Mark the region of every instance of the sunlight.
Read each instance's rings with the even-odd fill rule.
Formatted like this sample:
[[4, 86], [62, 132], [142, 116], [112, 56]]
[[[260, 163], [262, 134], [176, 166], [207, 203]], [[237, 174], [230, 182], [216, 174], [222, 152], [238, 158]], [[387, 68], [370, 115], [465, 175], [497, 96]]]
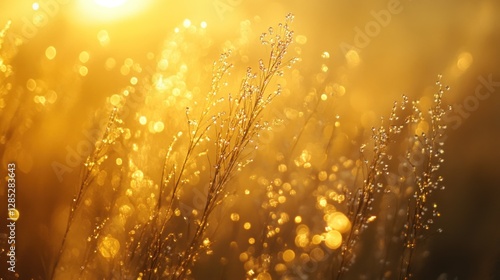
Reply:
[[123, 5], [128, 1], [126, 0], [95, 0], [95, 3], [103, 7], [110, 8], [115, 8]]
[[102, 0], [86, 1], [80, 0], [78, 2], [76, 11], [78, 14], [77, 18], [87, 23], [90, 22], [95, 22], [112, 21], [121, 20], [140, 13], [147, 7], [147, 4], [151, 1], [129, 0]]

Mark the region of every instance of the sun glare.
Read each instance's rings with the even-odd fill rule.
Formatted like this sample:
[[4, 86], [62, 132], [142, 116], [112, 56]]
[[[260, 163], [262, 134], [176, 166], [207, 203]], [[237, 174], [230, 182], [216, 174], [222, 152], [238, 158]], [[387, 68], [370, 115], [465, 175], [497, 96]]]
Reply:
[[98, 22], [119, 20], [138, 14], [145, 8], [150, 1], [132, 0], [97, 0], [91, 1], [79, 0], [77, 7], [78, 18], [86, 23], [91, 22]]
[[95, 3], [99, 5], [100, 6], [108, 8], [113, 8], [118, 7], [123, 5], [128, 1], [126, 0], [95, 0]]

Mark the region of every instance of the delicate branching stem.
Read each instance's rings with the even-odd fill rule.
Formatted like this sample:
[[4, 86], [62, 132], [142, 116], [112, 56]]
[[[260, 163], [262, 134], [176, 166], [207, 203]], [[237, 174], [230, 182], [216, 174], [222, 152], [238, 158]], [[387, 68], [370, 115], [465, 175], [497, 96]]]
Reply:
[[83, 167], [80, 183], [77, 194], [75, 196], [72, 200], [65, 232], [64, 232], [59, 252], [57, 255], [52, 271], [52, 277], [54, 277], [67, 241], [68, 235], [74, 220], [76, 212], [80, 208], [82, 200], [89, 186], [95, 177], [96, 170], [98, 171], [99, 167], [107, 157], [106, 155], [109, 145], [113, 144], [118, 136], [117, 131], [120, 133], [119, 129], [116, 128], [116, 124], [122, 122], [117, 117], [118, 112], [117, 108], [114, 108], [111, 113], [101, 140], [97, 143], [94, 150], [87, 158], [84, 164], [84, 169]]

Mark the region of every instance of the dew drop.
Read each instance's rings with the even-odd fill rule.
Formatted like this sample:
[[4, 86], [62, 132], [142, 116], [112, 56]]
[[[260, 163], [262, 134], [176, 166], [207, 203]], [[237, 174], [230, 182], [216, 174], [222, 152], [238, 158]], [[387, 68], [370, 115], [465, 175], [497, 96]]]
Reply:
[[230, 219], [234, 222], [239, 221], [240, 217], [238, 213], [231, 213], [230, 215]]
[[102, 238], [100, 242], [99, 241], [98, 249], [101, 255], [105, 258], [113, 258], [118, 252], [120, 248], [120, 242], [116, 239], [111, 236], [111, 235], [105, 236], [107, 237]]

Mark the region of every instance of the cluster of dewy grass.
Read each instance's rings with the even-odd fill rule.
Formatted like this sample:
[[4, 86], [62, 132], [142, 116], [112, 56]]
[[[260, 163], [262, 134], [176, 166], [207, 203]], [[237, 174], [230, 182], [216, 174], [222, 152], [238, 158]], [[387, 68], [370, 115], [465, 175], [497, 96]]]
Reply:
[[[234, 85], [230, 52], [223, 53], [211, 68], [212, 76], [205, 95], [200, 87], [189, 88], [189, 64], [182, 59], [199, 47], [192, 47], [179, 36], [167, 42], [159, 60], [157, 71], [143, 88], [129, 87], [109, 98], [110, 118], [101, 138], [85, 163], [77, 192], [71, 206], [67, 226], [53, 272], [54, 278], [159, 279], [184, 279], [204, 277], [262, 279], [293, 278], [337, 279], [357, 277], [360, 265], [365, 276], [391, 279], [412, 277], [420, 260], [417, 251], [438, 213], [431, 194], [441, 187], [442, 178], [437, 174], [443, 153], [441, 138], [444, 128], [441, 119], [445, 111], [442, 105], [443, 86], [439, 82], [433, 105], [424, 110], [406, 97], [394, 106], [389, 116], [373, 129], [371, 140], [366, 145], [346, 144], [339, 117], [331, 113], [335, 99], [331, 89], [318, 96], [316, 88], [303, 96], [303, 89], [289, 88], [283, 89], [272, 81], [302, 81], [294, 71], [292, 79], [282, 78], [283, 71], [296, 60], [286, 58], [294, 36], [290, 26], [293, 17], [289, 15], [284, 22], [261, 36], [261, 42], [269, 52], [268, 59], [258, 61], [258, 70], [247, 69], [241, 79]], [[265, 120], [266, 112], [276, 104], [277, 99], [287, 99], [289, 107], [276, 109], [284, 112], [284, 119]], [[206, 42], [203, 30], [188, 29], [185, 34]], [[273, 136], [256, 152], [262, 133]], [[147, 91], [146, 98], [133, 100], [138, 91]], [[374, 250], [369, 244], [382, 244]]]
[[[175, 133], [174, 140], [167, 149], [161, 180], [158, 184], [151, 182], [150, 186], [158, 190], [147, 199], [149, 214], [145, 220], [138, 219], [130, 232], [134, 236], [124, 242], [127, 253], [120, 255], [119, 271], [109, 268], [97, 275], [147, 278], [169, 278], [182, 279], [188, 277], [192, 266], [199, 256], [200, 252], [209, 250], [210, 240], [204, 236], [212, 213], [228, 194], [226, 186], [235, 174], [251, 161], [249, 156], [256, 147], [255, 141], [260, 131], [267, 129], [268, 124], [261, 120], [263, 111], [282, 92], [279, 86], [270, 93], [268, 89], [274, 77], [283, 75], [282, 71], [293, 64], [295, 60], [286, 58], [288, 49], [293, 40], [293, 32], [289, 27], [294, 16], [288, 15], [285, 23], [279, 25], [276, 31], [269, 29], [269, 34], [262, 37], [262, 44], [270, 46], [269, 60], [259, 62], [259, 70], [255, 73], [249, 67], [235, 94], [225, 93], [224, 80], [233, 66], [228, 62], [231, 54], [225, 53], [214, 63], [212, 85], [198, 117], [192, 117], [190, 106], [186, 108], [187, 131]], [[68, 235], [74, 224], [76, 212], [93, 204], [94, 196], [98, 195], [96, 188], [89, 187], [97, 177], [107, 177], [101, 167], [108, 158], [107, 146], [113, 144], [118, 136], [128, 130], [120, 126], [122, 122], [117, 117], [117, 109], [114, 109], [102, 140], [96, 144], [95, 150], [86, 161], [81, 184], [70, 211], [68, 227], [64, 235], [61, 251], [54, 267], [54, 275], [58, 276], [58, 271], [67, 270], [59, 261], [63, 254], [67, 255], [66, 259], [71, 258], [71, 249], [66, 245]], [[110, 202], [90, 230], [87, 248], [96, 248], [82, 258], [80, 277], [91, 277], [85, 269], [96, 270], [94, 255], [98, 253], [105, 258], [118, 258], [117, 252], [120, 248], [120, 242], [113, 236], [104, 231], [112, 223], [114, 202]], [[181, 214], [182, 194], [189, 191], [187, 184], [191, 175], [187, 167], [198, 162], [205, 154], [209, 167], [204, 173], [196, 175], [208, 179], [208, 187], [203, 208], [198, 212], [195, 208], [191, 212], [195, 218], [187, 224], [194, 227], [184, 234], [178, 224], [178, 218]], [[129, 173], [131, 185], [136, 185], [146, 177], [140, 168], [132, 168]], [[187, 140], [187, 145], [178, 145], [183, 134]], [[123, 204], [119, 209], [120, 214], [126, 211]], [[94, 194], [87, 194], [89, 189], [94, 189]], [[133, 190], [127, 189], [125, 194], [130, 195]], [[110, 135], [117, 136], [112, 139], [108, 139]], [[170, 158], [176, 153], [175, 159]]]
[[[117, 116], [117, 110], [115, 107], [110, 116], [101, 139], [96, 143], [93, 151], [87, 158], [84, 164], [81, 175], [81, 182], [73, 199], [71, 205], [67, 225], [68, 225], [64, 233], [60, 250], [56, 258], [52, 273], [53, 276], [64, 251], [66, 248], [66, 241], [70, 232], [71, 226], [76, 218], [75, 213], [82, 208], [84, 203], [88, 204], [88, 200], [84, 202], [89, 187], [99, 175], [101, 171], [101, 166], [108, 158], [110, 146], [114, 144], [117, 138], [123, 133], [123, 129], [121, 127], [122, 121]], [[96, 245], [95, 241], [109, 218], [109, 217], [103, 219], [100, 226], [95, 227], [92, 233], [92, 238], [89, 239], [94, 241], [94, 245]], [[109, 210], [105, 213], [109, 215]]]
[[[158, 204], [158, 211], [151, 223], [156, 236], [149, 246], [148, 254], [152, 259], [147, 261], [141, 275], [159, 277], [168, 275], [174, 278], [183, 278], [190, 273], [190, 269], [200, 251], [209, 247], [210, 241], [205, 236], [206, 229], [209, 225], [209, 220], [213, 211], [222, 201], [228, 193], [226, 186], [237, 171], [244, 167], [248, 162], [248, 156], [259, 131], [267, 128], [267, 124], [261, 121], [262, 112], [280, 92], [280, 88], [270, 93], [266, 89], [275, 75], [280, 75], [283, 68], [290, 66], [293, 60], [286, 61], [286, 54], [293, 37], [293, 32], [288, 28], [293, 16], [288, 16], [285, 24], [280, 24], [276, 34], [270, 32], [271, 40], [262, 42], [270, 45], [271, 50], [267, 64], [261, 60], [258, 75], [249, 67], [237, 93], [224, 95], [222, 87], [222, 80], [228, 73], [232, 65], [228, 63], [229, 53], [223, 54], [218, 61], [214, 63], [212, 83], [212, 87], [206, 99], [205, 108], [197, 119], [191, 119], [190, 107], [186, 108], [186, 112], [189, 128], [188, 135], [189, 143], [185, 155], [180, 164], [169, 165], [168, 153], [164, 168]], [[185, 246], [177, 257], [172, 258], [166, 248], [170, 246], [172, 231], [169, 225], [172, 215], [179, 211], [176, 199], [181, 191], [186, 174], [186, 165], [190, 163], [195, 152], [199, 152], [202, 140], [209, 144], [202, 145], [212, 151], [207, 155], [207, 159], [210, 163], [207, 194], [204, 205], [196, 222], [193, 236], [189, 236]], [[164, 194], [167, 198], [164, 210], [161, 201], [165, 199]], [[165, 265], [161, 263], [166, 259], [170, 259]], [[164, 211], [164, 216], [158, 215]]]
[[[412, 168], [412, 172], [414, 183], [413, 195], [409, 200], [407, 214], [407, 221], [404, 226], [403, 237], [403, 243], [404, 251], [401, 260], [400, 278], [404, 279], [408, 279], [412, 277], [413, 273], [414, 260], [413, 256], [418, 245], [423, 241], [426, 231], [430, 230], [435, 220], [440, 214], [437, 209], [437, 204], [433, 202], [432, 197], [433, 192], [440, 190], [444, 190], [443, 179], [438, 172], [444, 160], [443, 156], [444, 152], [444, 133], [447, 127], [443, 123], [442, 119], [447, 111], [443, 106], [442, 99], [445, 90], [450, 89], [442, 85], [441, 80], [441, 76], [436, 83], [439, 88], [437, 92], [434, 96], [434, 106], [428, 110], [428, 119], [430, 123], [426, 122], [429, 127], [427, 131], [423, 131], [420, 135], [416, 135], [411, 143], [413, 147], [409, 147], [406, 158]], [[418, 124], [426, 121], [416, 104], [412, 104], [417, 116], [414, 119], [414, 123]], [[413, 159], [415, 154], [420, 155], [423, 160], [417, 164]], [[441, 233], [441, 228], [436, 231]]]
[[[347, 204], [347, 214], [352, 226], [343, 243], [337, 267], [333, 272], [332, 277], [340, 280], [347, 272], [356, 259], [356, 246], [358, 241], [369, 242], [369, 238], [363, 237], [362, 233], [378, 218], [382, 217], [382, 221], [376, 226], [383, 231], [389, 229], [387, 234], [376, 241], [383, 245], [378, 254], [381, 259], [379, 269], [381, 278], [389, 278], [408, 279], [412, 277], [412, 266], [419, 262], [414, 256], [417, 247], [422, 247], [426, 231], [431, 229], [434, 219], [440, 215], [432, 195], [433, 192], [444, 188], [442, 184], [443, 178], [437, 173], [443, 160], [444, 148], [443, 136], [446, 128], [442, 119], [446, 111], [442, 103], [442, 97], [445, 89], [440, 78], [437, 82], [438, 88], [431, 106], [427, 112], [422, 112], [418, 101], [411, 102], [405, 95], [400, 103], [396, 102], [387, 120], [382, 119], [382, 124], [377, 128], [372, 129], [370, 160], [365, 158], [366, 145], [362, 145], [360, 150], [363, 161], [360, 169], [362, 181], [358, 182], [360, 187], [346, 188]], [[396, 196], [395, 203], [389, 203], [386, 196]], [[396, 256], [390, 256], [391, 246], [396, 248]], [[384, 211], [393, 206], [396, 214]], [[398, 216], [405, 222], [397, 221]]]

